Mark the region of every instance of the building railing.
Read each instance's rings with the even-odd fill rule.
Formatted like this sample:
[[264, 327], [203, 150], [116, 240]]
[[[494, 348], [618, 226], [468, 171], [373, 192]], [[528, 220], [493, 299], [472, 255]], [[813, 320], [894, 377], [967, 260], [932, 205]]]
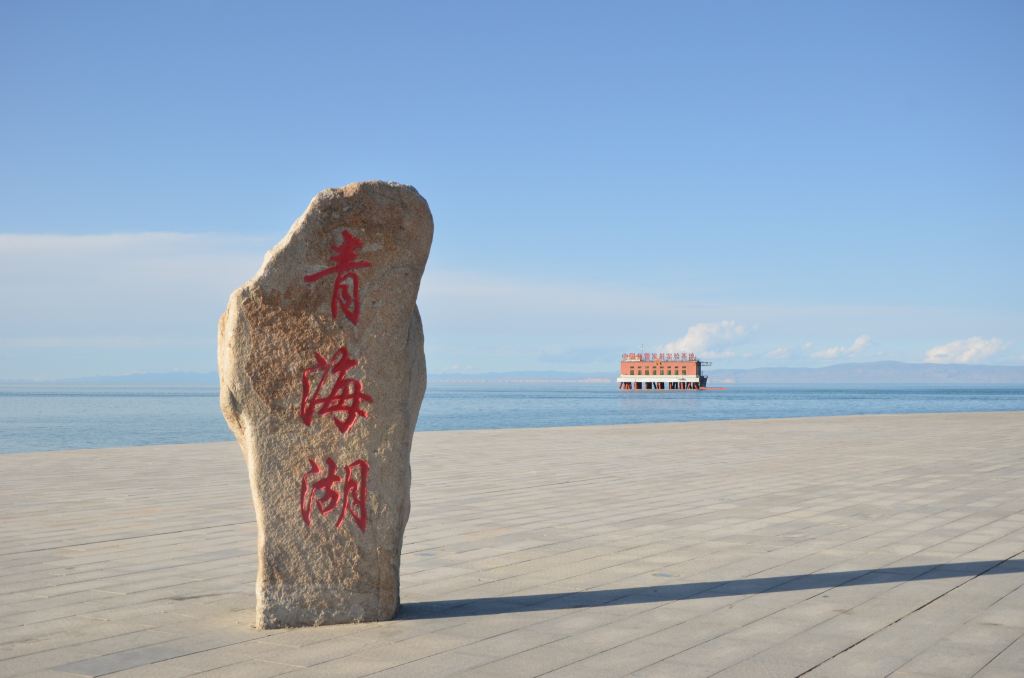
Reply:
[[694, 353], [673, 352], [671, 353], [626, 353], [622, 354], [622, 362], [695, 362], [699, 360]]

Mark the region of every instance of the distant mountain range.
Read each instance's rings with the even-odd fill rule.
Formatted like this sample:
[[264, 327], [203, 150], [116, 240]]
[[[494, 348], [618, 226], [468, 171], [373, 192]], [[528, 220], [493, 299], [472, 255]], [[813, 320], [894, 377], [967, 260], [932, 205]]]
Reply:
[[[962, 384], [969, 385], [1024, 385], [1024, 366], [968, 365], [913, 363], [885, 361], [881, 362], [847, 363], [815, 368], [793, 367], [767, 367], [747, 369], [707, 369], [710, 386], [785, 384], [822, 384], [893, 385], [897, 384], [948, 385]], [[617, 375], [611, 372], [517, 371], [506, 372], [429, 374], [429, 383], [542, 383], [546, 382], [611, 383]], [[217, 372], [172, 372], [90, 377], [72, 379], [41, 381], [33, 383], [64, 384], [180, 386], [218, 386]]]
[[219, 386], [219, 378], [216, 371], [210, 372], [172, 372], [101, 376], [41, 381], [37, 383], [49, 384], [116, 385], [121, 384], [143, 386]]
[[543, 383], [547, 382], [606, 383], [614, 381], [617, 375], [613, 373], [550, 371], [510, 371], [506, 372], [450, 373], [428, 374], [428, 383], [484, 383], [488, 382], [503, 383]]
[[1024, 366], [1012, 366], [910, 363], [891, 361], [848, 363], [816, 368], [768, 368], [708, 370], [710, 385], [745, 384], [909, 384], [973, 384], [1024, 384]]
[[[885, 361], [881, 362], [849, 363], [814, 368], [786, 367], [769, 367], [745, 369], [708, 369], [709, 385], [820, 384], [975, 384], [1024, 384], [1024, 366], [964, 365], [913, 363]], [[430, 375], [431, 383], [514, 382], [541, 382], [552, 381], [575, 382], [611, 382], [618, 376], [613, 373], [534, 371], [530, 372], [505, 372], [450, 374]]]

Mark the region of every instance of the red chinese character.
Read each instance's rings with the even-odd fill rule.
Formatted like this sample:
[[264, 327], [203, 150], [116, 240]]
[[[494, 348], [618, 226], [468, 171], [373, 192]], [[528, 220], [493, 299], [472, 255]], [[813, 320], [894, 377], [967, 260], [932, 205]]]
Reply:
[[369, 471], [369, 463], [364, 460], [357, 460], [345, 467], [346, 474], [344, 488], [344, 498], [341, 513], [336, 525], [340, 525], [347, 514], [351, 515], [353, 520], [361, 531], [365, 531], [367, 520], [366, 504], [367, 498], [367, 482]]
[[347, 229], [342, 234], [342, 244], [330, 246], [335, 254], [329, 259], [335, 264], [318, 272], [304, 277], [305, 281], [311, 283], [331, 274], [335, 275], [331, 304], [332, 316], [337, 319], [339, 306], [345, 316], [354, 324], [358, 323], [360, 311], [359, 278], [356, 269], [372, 266], [368, 261], [357, 260], [363, 242], [351, 234]]
[[336, 464], [333, 459], [327, 458], [327, 473], [324, 478], [311, 483], [312, 477], [322, 471], [314, 459], [309, 459], [310, 469], [303, 476], [301, 486], [300, 509], [304, 521], [307, 525], [311, 524], [310, 515], [314, 501], [321, 514], [325, 515], [331, 511], [338, 505], [340, 496], [333, 486], [341, 480], [340, 476], [336, 473]]
[[337, 464], [329, 456], [326, 460], [327, 471], [323, 478], [312, 482], [315, 477], [321, 473], [320, 467], [314, 459], [309, 459], [310, 468], [304, 475], [301, 482], [300, 511], [303, 519], [307, 526], [311, 525], [311, 516], [314, 503], [321, 515], [326, 515], [335, 509], [341, 502], [341, 510], [335, 526], [340, 526], [346, 516], [350, 515], [361, 531], [365, 531], [367, 520], [366, 504], [369, 467], [367, 460], [356, 460], [345, 467], [345, 477], [341, 495], [333, 486], [343, 481], [337, 471]]
[[[318, 352], [315, 353], [316, 365], [308, 368], [303, 372], [303, 390], [300, 408], [300, 417], [307, 426], [311, 425], [314, 415], [325, 415], [332, 414], [335, 424], [342, 433], [348, 432], [358, 417], [368, 417], [367, 411], [361, 407], [362, 401], [373, 402], [373, 398], [363, 391], [362, 381], [346, 377], [346, 372], [357, 364], [357, 360], [350, 358], [347, 347], [343, 346], [334, 353], [329, 361]], [[326, 382], [333, 373], [335, 382], [326, 396], [320, 395]], [[320, 376], [313, 387], [313, 375], [320, 371]]]

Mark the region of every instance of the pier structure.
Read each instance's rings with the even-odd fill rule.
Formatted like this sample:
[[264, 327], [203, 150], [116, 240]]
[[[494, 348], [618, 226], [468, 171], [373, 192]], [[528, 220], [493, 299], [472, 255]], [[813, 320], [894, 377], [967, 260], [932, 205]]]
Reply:
[[707, 379], [701, 372], [701, 367], [711, 363], [700, 361], [694, 353], [655, 353], [623, 353], [620, 364], [620, 373], [617, 379], [618, 389], [623, 390], [698, 390], [706, 387]]

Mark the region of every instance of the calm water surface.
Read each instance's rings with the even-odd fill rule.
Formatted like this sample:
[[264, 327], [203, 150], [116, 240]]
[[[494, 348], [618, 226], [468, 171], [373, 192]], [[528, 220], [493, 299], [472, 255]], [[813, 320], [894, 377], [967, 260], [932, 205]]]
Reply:
[[[442, 384], [429, 387], [423, 403], [417, 429], [421, 431], [534, 427], [892, 413], [993, 411], [1024, 410], [1024, 387], [874, 387], [852, 386], [731, 387], [725, 391], [677, 392], [619, 392], [613, 384]], [[221, 416], [216, 387], [49, 386], [0, 387], [0, 452], [32, 451], [230, 440], [231, 436]]]

